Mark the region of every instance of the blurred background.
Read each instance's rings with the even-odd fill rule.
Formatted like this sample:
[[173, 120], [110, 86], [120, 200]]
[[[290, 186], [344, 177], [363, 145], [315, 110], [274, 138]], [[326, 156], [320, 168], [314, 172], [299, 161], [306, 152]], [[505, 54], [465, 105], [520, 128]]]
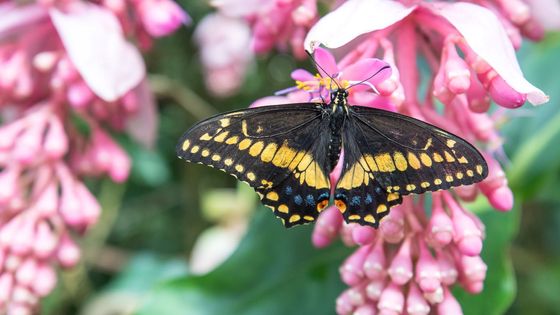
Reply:
[[[81, 243], [85, 257], [78, 267], [60, 272], [60, 284], [41, 306], [46, 314], [334, 314], [336, 297], [345, 287], [339, 279], [338, 269], [341, 262], [352, 251], [338, 243], [321, 250], [313, 248], [310, 241], [311, 225], [285, 230], [268, 210], [259, 205], [255, 192], [228, 175], [205, 166], [186, 164], [175, 157], [175, 145], [182, 133], [197, 121], [216, 113], [246, 107], [257, 99], [293, 85], [289, 73], [296, 68], [313, 69], [309, 62], [296, 60], [290, 55], [274, 52], [259, 57], [248, 65], [245, 80], [232, 83], [230, 90], [210, 92], [205, 82], [200, 46], [196, 42], [196, 30], [205, 15], [212, 11], [205, 1], [184, 1], [179, 1], [193, 19], [193, 24], [157, 41], [153, 50], [145, 56], [149, 72], [149, 80], [157, 98], [160, 122], [156, 149], [148, 150], [123, 136], [119, 141], [133, 158], [131, 177], [126, 184], [116, 184], [108, 180], [88, 182], [104, 207], [100, 221]], [[506, 169], [516, 200], [514, 211], [501, 213], [475, 206], [486, 225], [487, 234], [483, 257], [489, 266], [486, 288], [475, 300], [460, 290], [456, 292], [467, 314], [560, 314], [560, 138], [560, 35], [550, 35], [537, 45], [525, 42], [518, 56], [526, 78], [551, 96], [551, 102], [539, 107], [527, 105], [517, 111], [509, 111], [501, 126], [509, 163]]]

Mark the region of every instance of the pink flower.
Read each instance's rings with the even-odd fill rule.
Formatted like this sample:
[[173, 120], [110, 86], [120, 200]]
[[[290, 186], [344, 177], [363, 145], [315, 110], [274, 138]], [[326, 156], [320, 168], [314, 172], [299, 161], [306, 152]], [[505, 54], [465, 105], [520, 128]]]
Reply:
[[[134, 3], [124, 4], [122, 8], [114, 2], [106, 2], [103, 6], [81, 1], [45, 2], [22, 4], [6, 0], [0, 4], [0, 70], [0, 106], [3, 115], [0, 130], [0, 222], [0, 314], [30, 314], [36, 312], [39, 299], [49, 294], [56, 284], [56, 267], [73, 267], [80, 259], [80, 248], [72, 237], [86, 232], [97, 222], [102, 208], [82, 180], [83, 175], [107, 175], [117, 182], [126, 180], [130, 170], [130, 157], [109, 134], [107, 128], [117, 132], [127, 129], [134, 138], [148, 146], [152, 144], [157, 123], [151, 92], [144, 82], [145, 68], [138, 49], [125, 39], [135, 34], [145, 39], [145, 29], [127, 14], [138, 9]], [[84, 134], [74, 124], [78, 117], [89, 127], [92, 136]], [[122, 26], [133, 26], [134, 33]]]
[[180, 8], [178, 4], [171, 0], [139, 0], [137, 3], [138, 12], [140, 16], [143, 25], [149, 34], [154, 37], [159, 37], [168, 35], [175, 31], [181, 24], [190, 24], [191, 19], [185, 11]]
[[225, 16], [221, 14], [209, 14], [199, 24], [194, 35], [200, 48], [202, 63], [205, 69], [205, 79], [206, 85], [210, 91], [219, 96], [228, 96], [237, 91], [243, 82], [248, 67], [253, 59], [253, 55], [250, 45], [250, 31], [249, 26], [245, 21]]

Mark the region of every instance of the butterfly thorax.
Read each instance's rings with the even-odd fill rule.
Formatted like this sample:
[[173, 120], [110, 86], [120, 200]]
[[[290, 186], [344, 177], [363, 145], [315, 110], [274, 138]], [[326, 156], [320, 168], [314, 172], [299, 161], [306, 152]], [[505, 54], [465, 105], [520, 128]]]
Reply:
[[328, 105], [332, 108], [332, 113], [330, 117], [330, 138], [328, 152], [331, 170], [336, 166], [340, 156], [342, 145], [342, 129], [348, 113], [347, 104], [347, 100], [348, 92], [343, 89], [339, 89], [332, 93], [331, 94], [331, 103]]

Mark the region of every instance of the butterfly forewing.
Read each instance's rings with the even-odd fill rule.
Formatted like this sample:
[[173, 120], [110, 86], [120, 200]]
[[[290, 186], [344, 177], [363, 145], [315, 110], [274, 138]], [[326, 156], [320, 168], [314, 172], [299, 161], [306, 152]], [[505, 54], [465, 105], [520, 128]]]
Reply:
[[[377, 226], [380, 219], [388, 213], [388, 209], [402, 202], [402, 196], [413, 193], [418, 194], [428, 191], [435, 191], [461, 185], [467, 185], [481, 181], [487, 176], [488, 170], [485, 160], [475, 148], [464, 140], [437, 127], [406, 116], [390, 112], [353, 105], [349, 110], [349, 118], [345, 124], [343, 134], [345, 155], [343, 171], [335, 191], [335, 202], [346, 208], [345, 217], [350, 221]], [[366, 204], [364, 197], [375, 201]]]
[[185, 133], [177, 146], [177, 156], [191, 162], [196, 162], [220, 169], [246, 182], [258, 192], [263, 204], [271, 208], [287, 227], [314, 221], [330, 198], [330, 185], [328, 179], [328, 163], [326, 151], [328, 138], [321, 139], [318, 135], [328, 131], [328, 120], [322, 107], [315, 104], [292, 104], [284, 105], [270, 106], [241, 110], [215, 116], [199, 123]]

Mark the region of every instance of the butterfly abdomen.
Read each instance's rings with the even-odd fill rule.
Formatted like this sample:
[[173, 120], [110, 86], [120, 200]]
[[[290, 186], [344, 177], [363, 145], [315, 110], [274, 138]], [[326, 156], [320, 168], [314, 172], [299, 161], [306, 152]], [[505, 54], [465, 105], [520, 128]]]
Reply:
[[330, 172], [335, 167], [340, 157], [341, 150], [342, 146], [342, 129], [346, 116], [343, 106], [336, 106], [330, 105], [334, 107], [333, 108], [332, 114], [330, 117], [329, 127], [330, 131], [330, 138], [329, 142], [328, 155], [330, 163]]

